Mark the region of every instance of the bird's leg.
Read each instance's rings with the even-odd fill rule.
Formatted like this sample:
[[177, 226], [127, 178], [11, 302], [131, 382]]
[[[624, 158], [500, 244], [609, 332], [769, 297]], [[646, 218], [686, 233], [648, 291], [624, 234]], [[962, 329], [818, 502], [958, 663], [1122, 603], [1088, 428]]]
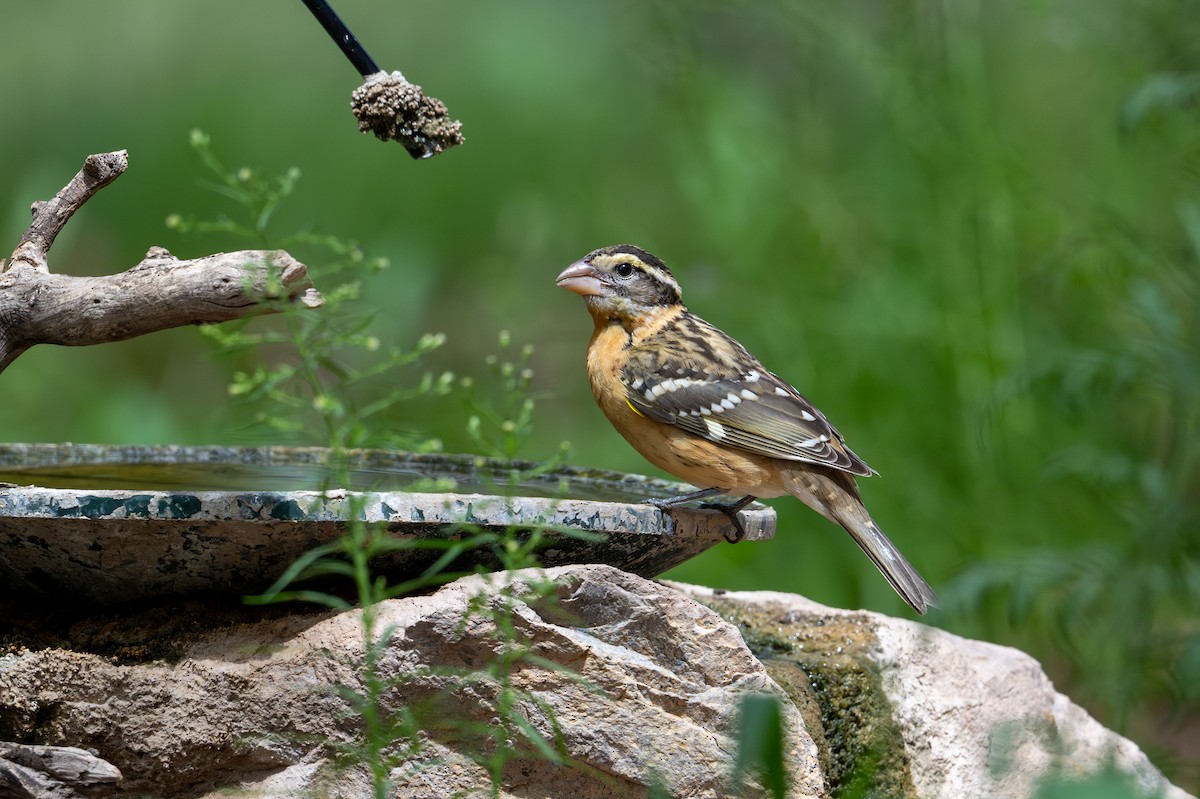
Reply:
[[668, 509], [681, 506], [695, 500], [708, 498], [723, 493], [723, 489], [719, 488], [713, 487], [665, 499], [655, 498], [649, 498], [644, 501], [661, 509]]
[[[694, 500], [707, 498], [722, 493], [722, 489], [714, 487], [696, 491], [686, 494], [665, 499], [652, 497], [643, 500], [645, 503], [650, 504], [662, 510], [669, 510], [688, 503]], [[668, 516], [669, 519], [673, 517]]]
[[[734, 531], [732, 535], [726, 534], [725, 539], [731, 543], [737, 543], [745, 537], [745, 530], [738, 516], [739, 512], [757, 498], [748, 494], [734, 503], [702, 503], [701, 508], [718, 510], [727, 516], [733, 525]], [[668, 509], [680, 506], [692, 501], [719, 495], [724, 493], [724, 489], [713, 487], [666, 499], [649, 498], [645, 501], [661, 509]]]

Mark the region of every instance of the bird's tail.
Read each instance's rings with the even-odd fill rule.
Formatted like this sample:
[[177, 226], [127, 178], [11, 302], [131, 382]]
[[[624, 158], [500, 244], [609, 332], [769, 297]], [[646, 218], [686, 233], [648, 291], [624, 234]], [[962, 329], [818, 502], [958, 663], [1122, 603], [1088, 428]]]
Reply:
[[785, 486], [790, 494], [798, 498], [815, 510], [843, 527], [906, 603], [919, 614], [924, 614], [929, 607], [938, 607], [938, 601], [935, 592], [874, 522], [859, 497], [854, 478], [846, 473], [830, 469], [816, 470], [810, 468], [790, 470], [784, 477]]

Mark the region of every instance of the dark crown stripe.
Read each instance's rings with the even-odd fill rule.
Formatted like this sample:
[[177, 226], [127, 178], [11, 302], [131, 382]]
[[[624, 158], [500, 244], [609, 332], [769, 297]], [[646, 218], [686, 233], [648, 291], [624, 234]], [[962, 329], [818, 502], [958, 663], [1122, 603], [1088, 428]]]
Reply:
[[627, 244], [622, 244], [599, 249], [592, 255], [603, 254], [625, 254], [634, 256], [648, 266], [660, 270], [674, 281], [673, 276], [666, 264], [656, 256], [636, 246]]

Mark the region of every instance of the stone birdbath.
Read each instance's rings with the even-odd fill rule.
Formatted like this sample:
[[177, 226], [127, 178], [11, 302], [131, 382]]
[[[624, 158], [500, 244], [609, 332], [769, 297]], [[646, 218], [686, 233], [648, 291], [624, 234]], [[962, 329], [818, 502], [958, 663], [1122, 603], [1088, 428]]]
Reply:
[[[409, 541], [460, 539], [471, 531], [542, 531], [536, 555], [543, 566], [601, 562], [650, 578], [725, 540], [731, 522], [719, 511], [696, 507], [664, 511], [643, 501], [688, 493], [690, 486], [636, 475], [568, 468], [538, 473], [533, 463], [500, 461], [472, 456], [365, 450], [350, 451], [338, 473], [349, 479], [347, 485], [331, 485], [330, 450], [315, 448], [148, 447], [57, 444], [0, 444], [0, 594], [42, 595], [82, 603], [118, 605], [154, 598], [247, 594], [265, 591], [301, 554], [346, 533], [349, 515], [384, 526], [390, 535]], [[445, 550], [415, 547], [390, 554], [375, 565], [378, 573], [396, 582], [421, 575]], [[772, 537], [776, 515], [770, 508], [755, 503], [740, 514], [747, 542]], [[463, 552], [451, 571], [499, 566], [490, 549]]]

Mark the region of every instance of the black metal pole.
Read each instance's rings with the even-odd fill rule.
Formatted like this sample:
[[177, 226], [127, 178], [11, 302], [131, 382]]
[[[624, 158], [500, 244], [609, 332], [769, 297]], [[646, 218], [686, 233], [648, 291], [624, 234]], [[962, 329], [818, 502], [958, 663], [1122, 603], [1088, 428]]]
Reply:
[[325, 0], [302, 0], [307, 7], [361, 75], [365, 77], [381, 71], [377, 64], [367, 53], [353, 34]]

